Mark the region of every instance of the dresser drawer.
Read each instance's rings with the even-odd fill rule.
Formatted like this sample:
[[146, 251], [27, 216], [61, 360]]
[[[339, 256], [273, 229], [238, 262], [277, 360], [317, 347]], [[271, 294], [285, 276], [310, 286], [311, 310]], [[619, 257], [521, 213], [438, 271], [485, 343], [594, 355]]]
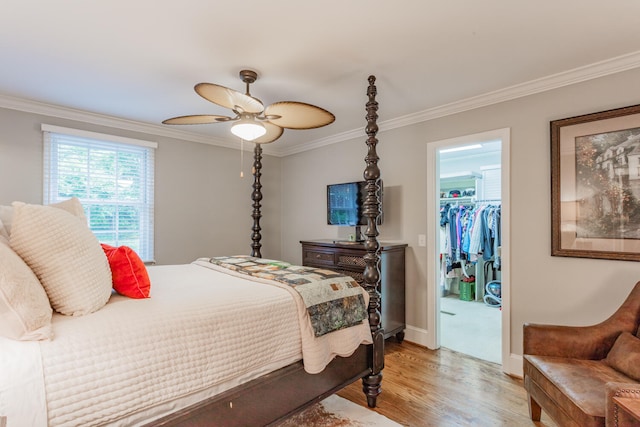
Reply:
[[345, 267], [350, 267], [364, 270], [366, 264], [364, 260], [363, 255], [346, 253], [342, 253], [338, 252], [336, 255], [336, 266]]
[[323, 251], [315, 249], [304, 249], [303, 260], [303, 265], [316, 265], [327, 266], [329, 267], [334, 266], [334, 253], [327, 251]]

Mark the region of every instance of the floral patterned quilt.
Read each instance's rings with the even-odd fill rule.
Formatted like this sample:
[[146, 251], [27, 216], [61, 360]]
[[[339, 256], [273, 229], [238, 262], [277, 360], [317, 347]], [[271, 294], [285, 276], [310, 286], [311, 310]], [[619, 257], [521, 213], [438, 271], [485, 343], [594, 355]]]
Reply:
[[210, 258], [209, 262], [223, 268], [239, 273], [268, 280], [272, 280], [289, 286], [299, 293], [305, 304], [316, 337], [341, 329], [360, 324], [367, 316], [367, 309], [360, 285], [352, 278], [330, 270], [294, 265], [282, 261], [265, 259], [248, 256], [222, 256]]

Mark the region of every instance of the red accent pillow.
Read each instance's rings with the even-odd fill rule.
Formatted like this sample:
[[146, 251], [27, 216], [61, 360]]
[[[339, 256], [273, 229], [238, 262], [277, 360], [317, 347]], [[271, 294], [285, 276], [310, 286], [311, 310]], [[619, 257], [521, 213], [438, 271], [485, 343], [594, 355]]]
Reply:
[[132, 298], [140, 299], [149, 297], [150, 291], [150, 280], [145, 266], [143, 262], [134, 250], [127, 246], [114, 247], [103, 243], [101, 243], [102, 248], [108, 260], [112, 274], [112, 280], [113, 288], [120, 294]]

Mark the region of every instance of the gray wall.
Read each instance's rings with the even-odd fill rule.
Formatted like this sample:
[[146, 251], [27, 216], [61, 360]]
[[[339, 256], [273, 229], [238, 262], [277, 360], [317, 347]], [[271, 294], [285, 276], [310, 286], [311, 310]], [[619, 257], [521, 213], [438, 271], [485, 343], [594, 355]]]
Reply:
[[[640, 80], [638, 69], [418, 124], [379, 133], [378, 149], [385, 188], [385, 222], [381, 229], [381, 240], [407, 242], [407, 323], [416, 328], [427, 329], [427, 291], [426, 248], [417, 246], [417, 234], [431, 234], [426, 228], [427, 143], [502, 128], [511, 128], [511, 353], [521, 354], [522, 324], [528, 322], [571, 324], [589, 324], [601, 321], [616, 309], [640, 276], [640, 264], [633, 262], [550, 257], [550, 188], [549, 121], [557, 119], [640, 103], [640, 97], [634, 89]], [[250, 252], [251, 204], [251, 178], [238, 178], [239, 151], [201, 144], [125, 131], [0, 108], [0, 204], [7, 204], [14, 200], [42, 203], [42, 138], [39, 124], [44, 123], [157, 141], [159, 145], [156, 160], [156, 260], [162, 264], [190, 262], [197, 257]], [[282, 158], [263, 157], [263, 256], [301, 263], [300, 239], [345, 237], [353, 230], [326, 225], [326, 184], [362, 179], [366, 149], [364, 133], [363, 137]], [[382, 101], [379, 109], [380, 121], [387, 119]], [[380, 95], [388, 89], [378, 85]]]
[[[591, 324], [603, 320], [618, 307], [640, 276], [640, 264], [634, 262], [550, 257], [550, 152], [549, 121], [640, 103], [640, 96], [635, 89], [640, 81], [639, 69], [586, 82], [401, 128], [378, 133], [378, 150], [385, 189], [385, 222], [381, 228], [380, 240], [406, 241], [409, 245], [407, 253], [407, 324], [423, 330], [427, 329], [427, 289], [426, 248], [417, 246], [417, 234], [425, 234], [432, 239], [433, 233], [426, 229], [427, 143], [503, 128], [511, 128], [511, 174], [510, 178], [511, 218], [511, 354], [522, 354], [522, 326], [524, 322], [571, 324]], [[347, 228], [326, 226], [325, 199], [326, 184], [362, 178], [366, 149], [364, 132], [362, 138], [328, 146], [286, 157], [282, 161], [283, 203], [282, 257], [293, 262], [301, 262], [300, 239], [334, 238], [349, 232]], [[386, 119], [384, 105], [381, 101], [378, 113], [381, 122]], [[383, 96], [386, 87], [378, 85], [378, 92]]]
[[[188, 263], [199, 257], [250, 253], [252, 218], [252, 188], [251, 165], [252, 153], [245, 153], [244, 179], [239, 177], [241, 151], [93, 125], [6, 109], [0, 109], [0, 204], [6, 205], [16, 200], [32, 203], [42, 203], [42, 170], [43, 144], [40, 126], [43, 123], [153, 141], [157, 142], [155, 173], [155, 258], [158, 264]], [[263, 182], [262, 256], [280, 258], [280, 158], [263, 155]]]

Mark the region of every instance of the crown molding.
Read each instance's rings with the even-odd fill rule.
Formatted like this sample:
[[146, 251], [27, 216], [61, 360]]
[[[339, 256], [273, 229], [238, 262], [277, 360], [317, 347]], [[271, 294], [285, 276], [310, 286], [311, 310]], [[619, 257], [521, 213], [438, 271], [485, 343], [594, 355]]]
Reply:
[[[395, 129], [491, 105], [547, 91], [640, 67], [640, 51], [613, 58], [538, 79], [483, 94], [400, 117], [378, 122], [379, 132]], [[283, 156], [289, 155], [317, 148], [358, 137], [365, 136], [364, 126], [359, 129], [298, 145], [294, 148], [282, 152]]]
[[86, 123], [131, 131], [207, 144], [220, 146], [230, 148], [238, 148], [235, 142], [213, 137], [206, 136], [192, 132], [184, 131], [153, 124], [125, 119], [51, 104], [0, 94], [0, 108], [6, 108], [36, 114], [65, 119]]
[[[638, 51], [592, 64], [483, 94], [378, 123], [380, 132], [415, 124], [539, 93], [640, 67], [640, 51]], [[130, 120], [4, 95], [0, 95], [0, 108], [4, 108], [110, 127], [159, 136], [167, 137], [235, 149], [240, 149], [240, 145], [235, 141], [201, 135], [196, 133], [168, 128], [163, 126]], [[277, 144], [264, 146], [264, 153], [278, 157], [284, 157], [348, 140], [366, 136], [364, 127], [299, 144], [289, 148], [278, 148]]]
[[640, 67], [640, 51], [635, 52], [559, 73], [465, 99], [418, 112], [398, 118], [389, 120], [380, 124], [381, 129], [387, 130], [427, 121], [446, 116], [527, 96], [618, 73]]
[[307, 151], [345, 141], [361, 137], [366, 137], [365, 128], [363, 127], [357, 129], [336, 134], [326, 137], [299, 144], [286, 148], [279, 149], [275, 148], [271, 151], [278, 156], [283, 157]]

